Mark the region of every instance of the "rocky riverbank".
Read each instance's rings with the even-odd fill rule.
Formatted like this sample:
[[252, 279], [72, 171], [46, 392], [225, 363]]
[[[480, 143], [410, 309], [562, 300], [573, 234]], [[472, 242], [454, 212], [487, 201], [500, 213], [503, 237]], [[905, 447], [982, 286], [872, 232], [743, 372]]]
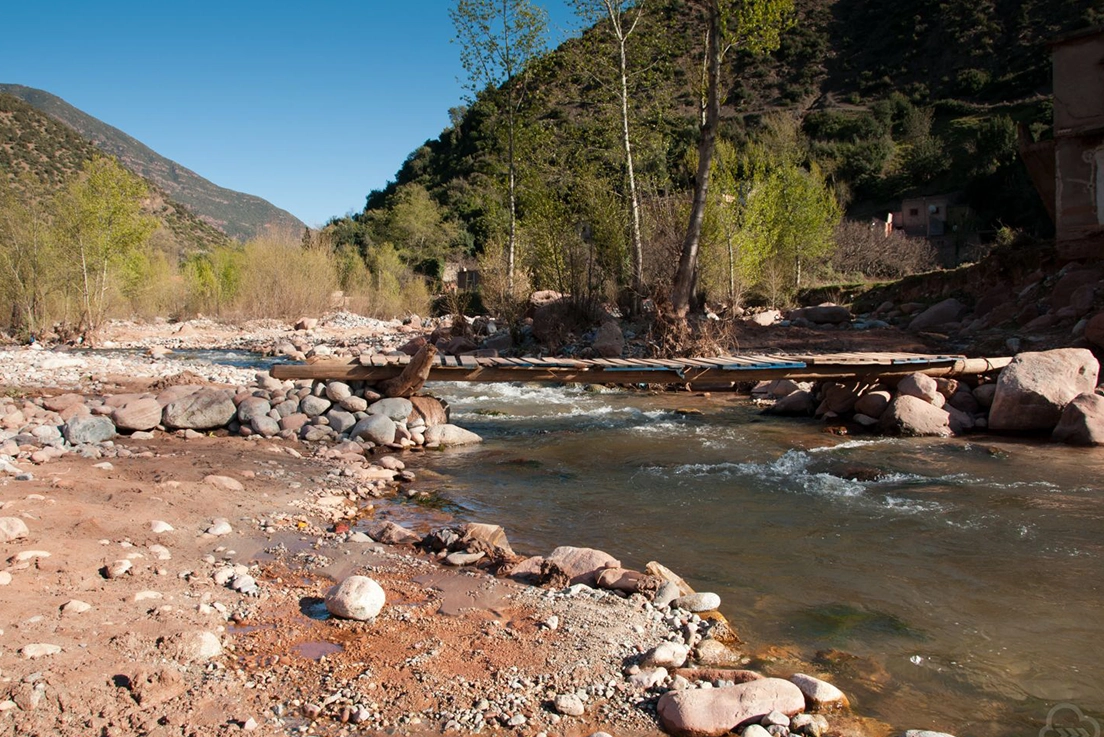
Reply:
[[[0, 574], [6, 605], [0, 625], [0, 734], [345, 734], [353, 731], [405, 733], [646, 734], [891, 734], [891, 727], [858, 717], [831, 683], [831, 653], [818, 663], [801, 662], [782, 651], [747, 648], [717, 612], [718, 596], [696, 591], [658, 562], [633, 572], [602, 551], [562, 547], [541, 556], [520, 556], [494, 524], [456, 526], [417, 481], [433, 474], [424, 447], [445, 444], [430, 434], [448, 408], [418, 409], [419, 399], [382, 398], [364, 384], [278, 382], [256, 372], [195, 364], [181, 377], [180, 365], [149, 355], [52, 352], [27, 348], [3, 352], [0, 448], [0, 553], [7, 562]], [[350, 350], [389, 350], [411, 340], [409, 331], [398, 331]], [[347, 597], [342, 584], [372, 591], [365, 601]], [[359, 431], [382, 422], [390, 421], [382, 437]]]

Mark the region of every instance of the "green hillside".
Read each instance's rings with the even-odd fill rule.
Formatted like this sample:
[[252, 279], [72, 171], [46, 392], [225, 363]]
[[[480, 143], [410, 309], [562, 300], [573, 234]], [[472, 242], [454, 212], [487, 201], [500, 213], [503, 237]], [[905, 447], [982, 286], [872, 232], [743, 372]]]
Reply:
[[[0, 94], [0, 173], [14, 182], [22, 172], [28, 172], [46, 184], [48, 190], [60, 189], [66, 180], [81, 169], [82, 165], [99, 153], [97, 148], [74, 131], [18, 98], [7, 94]], [[228, 242], [227, 236], [172, 199], [155, 183], [148, 180], [149, 196], [144, 205], [145, 211], [160, 220], [166, 233], [160, 242], [167, 249], [177, 253], [207, 249]]]
[[123, 166], [156, 185], [174, 200], [186, 206], [206, 222], [233, 238], [244, 240], [254, 237], [269, 228], [285, 231], [301, 232], [305, 226], [296, 217], [261, 198], [217, 186], [185, 167], [164, 157], [125, 133], [81, 111], [50, 93], [16, 84], [0, 84], [0, 92], [15, 96], [66, 125], [103, 152], [118, 159]]
[[[769, 157], [788, 145], [805, 171], [821, 172], [851, 218], [884, 217], [908, 197], [956, 192], [970, 209], [969, 231], [988, 241], [1003, 227], [1046, 236], [1052, 227], [1016, 153], [1017, 126], [1036, 138], [1048, 136], [1051, 118], [1049, 40], [1061, 34], [1104, 21], [1098, 0], [928, 0], [891, 4], [862, 0], [796, 0], [795, 21], [776, 51], [764, 58], [736, 51], [726, 57], [728, 83], [720, 134], [742, 163], [756, 146]], [[530, 68], [520, 114], [526, 125], [519, 141], [519, 222], [531, 251], [546, 249], [527, 265], [533, 285], [551, 287], [564, 269], [602, 270], [624, 285], [625, 240], [622, 159], [610, 61], [617, 55], [611, 36], [601, 23], [555, 49]], [[353, 218], [337, 219], [327, 228], [338, 244], [355, 244], [365, 255], [384, 241], [392, 245], [413, 265], [442, 254], [478, 253], [503, 238], [503, 133], [494, 111], [502, 90], [485, 90], [471, 105], [453, 111], [453, 126], [412, 152], [387, 188], [368, 194], [365, 210]], [[703, 30], [693, 3], [682, 0], [649, 1], [629, 47], [632, 135], [654, 286], [664, 283], [685, 222], [679, 208], [692, 189], [701, 82]], [[395, 225], [406, 218], [419, 190], [428, 193], [439, 212], [426, 214], [451, 226], [432, 252], [405, 237], [411, 230]], [[779, 119], [796, 121], [797, 139], [779, 138]], [[567, 256], [572, 242], [582, 250]], [[578, 257], [589, 265], [571, 266]]]

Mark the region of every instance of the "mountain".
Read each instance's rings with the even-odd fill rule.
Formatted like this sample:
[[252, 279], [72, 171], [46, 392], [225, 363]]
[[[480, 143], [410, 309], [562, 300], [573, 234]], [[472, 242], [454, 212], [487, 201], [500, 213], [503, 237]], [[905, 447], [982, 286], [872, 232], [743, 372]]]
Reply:
[[121, 164], [134, 173], [155, 184], [172, 199], [188, 207], [200, 218], [233, 238], [247, 240], [270, 228], [300, 232], [306, 227], [298, 218], [261, 198], [220, 187], [181, 165], [159, 154], [127, 134], [87, 114], [48, 92], [16, 84], [0, 84], [0, 91], [18, 98], [69, 127], [105, 153], [118, 159]]
[[[20, 99], [11, 95], [0, 93], [0, 172], [13, 176], [26, 171], [43, 181], [50, 190], [59, 190], [70, 176], [81, 169], [82, 165], [101, 152], [73, 130]], [[227, 235], [199, 218], [188, 208], [177, 203], [156, 183], [146, 180], [150, 193], [143, 209], [162, 223], [171, 243], [162, 243], [178, 253], [204, 249], [227, 242]]]

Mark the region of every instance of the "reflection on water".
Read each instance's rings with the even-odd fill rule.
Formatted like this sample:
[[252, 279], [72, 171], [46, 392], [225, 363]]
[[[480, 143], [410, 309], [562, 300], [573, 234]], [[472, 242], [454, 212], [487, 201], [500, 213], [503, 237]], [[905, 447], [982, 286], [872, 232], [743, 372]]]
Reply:
[[[980, 437], [963, 440], [842, 439], [821, 433], [818, 423], [764, 419], [735, 398], [606, 393], [533, 385], [441, 385], [433, 389], [453, 406], [453, 420], [489, 439], [480, 447], [434, 455], [431, 464], [446, 475], [438, 490], [452, 499], [463, 518], [502, 523], [516, 549], [541, 553], [561, 544], [601, 547], [635, 568], [656, 558], [704, 589], [721, 593], [725, 612], [752, 644], [793, 644], [811, 661], [822, 651], [823, 665], [857, 701], [860, 710], [902, 728], [929, 728], [993, 737], [1038, 732], [1055, 702], [1073, 702], [1089, 714], [1104, 714], [1104, 591], [1101, 586], [1104, 458], [1098, 452]], [[675, 410], [690, 406], [703, 414], [686, 416]]]

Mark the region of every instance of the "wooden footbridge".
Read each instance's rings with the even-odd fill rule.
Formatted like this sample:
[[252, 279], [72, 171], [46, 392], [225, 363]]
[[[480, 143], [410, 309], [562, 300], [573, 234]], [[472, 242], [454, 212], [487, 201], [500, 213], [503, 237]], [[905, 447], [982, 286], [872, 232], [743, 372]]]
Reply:
[[[1010, 362], [1011, 358], [969, 358], [959, 355], [928, 355], [904, 353], [837, 353], [815, 355], [755, 354], [666, 360], [656, 359], [622, 359], [516, 358], [436, 355], [429, 370], [427, 381], [584, 383], [591, 384], [668, 384], [748, 382], [786, 378], [798, 380], [845, 379], [873, 379], [899, 377], [915, 372], [946, 377], [997, 372]], [[396, 377], [412, 361], [408, 355], [365, 355], [351, 360], [322, 359], [302, 364], [276, 364], [270, 371], [277, 379], [356, 380], [376, 382]]]

